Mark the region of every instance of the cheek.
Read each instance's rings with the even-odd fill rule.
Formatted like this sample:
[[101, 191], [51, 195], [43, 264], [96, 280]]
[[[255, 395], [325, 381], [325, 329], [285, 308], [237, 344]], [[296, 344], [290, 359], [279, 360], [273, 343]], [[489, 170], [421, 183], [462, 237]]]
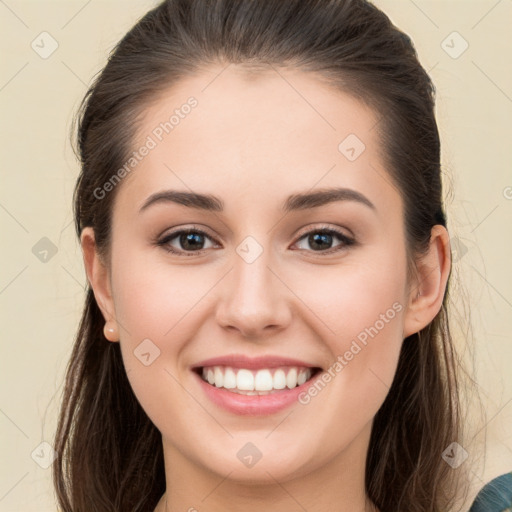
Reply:
[[[310, 418], [316, 418], [326, 413], [331, 419], [324, 424], [335, 426], [341, 422], [354, 432], [373, 417], [386, 397], [394, 377], [402, 343], [407, 281], [405, 257], [391, 250], [356, 264], [341, 266], [335, 270], [331, 267], [319, 267], [308, 274], [308, 279], [303, 281], [297, 289], [297, 294], [318, 317], [315, 329], [325, 334], [324, 341], [329, 348], [332, 359], [329, 377], [302, 397], [302, 402], [311, 412]], [[333, 405], [327, 413], [321, 409], [326, 402]]]
[[148, 413], [162, 407], [162, 401], [174, 396], [174, 401], [181, 393], [173, 393], [176, 384], [172, 376], [179, 378], [177, 365], [181, 352], [191, 335], [187, 330], [187, 315], [192, 315], [195, 306], [206, 291], [204, 277], [200, 288], [193, 283], [201, 284], [200, 280], [190, 279], [190, 273], [150, 260], [143, 251], [113, 251], [112, 281], [115, 309], [120, 331], [120, 343], [124, 364], [135, 394]]
[[[208, 272], [198, 266], [187, 267], [172, 266], [154, 258], [150, 259], [142, 252], [134, 252], [130, 254], [123, 253], [123, 257], [114, 262], [112, 275], [116, 316], [122, 324], [121, 332], [125, 331], [124, 339], [133, 344], [145, 338], [164, 341], [170, 338], [179, 339], [174, 334], [181, 320], [192, 311], [209, 288]], [[177, 348], [177, 344], [171, 344]]]
[[188, 320], [193, 317], [194, 307], [207, 290], [205, 277], [196, 279], [190, 277], [191, 269], [184, 273], [178, 268], [152, 261], [141, 251], [123, 251], [113, 263], [112, 281], [116, 314], [120, 327], [121, 340], [120, 345], [123, 360], [129, 382], [139, 403], [153, 423], [162, 431], [169, 432], [176, 429], [183, 434], [185, 428], [177, 425], [183, 418], [185, 410], [200, 416], [205, 413], [184, 391], [180, 383], [184, 378], [183, 370], [180, 366], [181, 354], [192, 334]]
[[335, 339], [333, 348], [337, 354], [346, 347], [346, 342], [360, 336], [364, 340], [366, 329], [376, 325], [380, 332], [385, 325], [386, 335], [401, 335], [403, 323], [402, 315], [398, 313], [405, 309], [406, 293], [406, 280], [405, 259], [395, 252], [386, 254], [382, 252], [379, 257], [375, 256], [357, 259], [335, 266], [329, 265], [310, 267], [307, 272], [289, 271], [286, 276], [288, 282], [294, 283], [294, 290], [304, 303], [324, 326], [322, 330], [327, 336]]

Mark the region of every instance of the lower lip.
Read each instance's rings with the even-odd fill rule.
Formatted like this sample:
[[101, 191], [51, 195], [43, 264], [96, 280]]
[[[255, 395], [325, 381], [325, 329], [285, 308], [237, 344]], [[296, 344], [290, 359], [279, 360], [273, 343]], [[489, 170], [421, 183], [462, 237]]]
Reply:
[[273, 414], [285, 409], [298, 401], [298, 395], [311, 385], [316, 376], [301, 385], [291, 389], [286, 389], [267, 395], [244, 395], [226, 390], [225, 388], [218, 388], [206, 382], [195, 372], [193, 372], [199, 381], [200, 385], [209, 399], [217, 405], [230, 412], [239, 415], [246, 415], [253, 416]]

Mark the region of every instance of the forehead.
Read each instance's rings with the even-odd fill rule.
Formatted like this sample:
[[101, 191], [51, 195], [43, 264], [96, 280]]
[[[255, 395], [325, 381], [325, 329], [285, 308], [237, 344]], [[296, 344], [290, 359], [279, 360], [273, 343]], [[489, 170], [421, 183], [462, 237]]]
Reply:
[[400, 200], [383, 166], [377, 128], [379, 114], [349, 95], [326, 85], [318, 76], [287, 68], [269, 69], [261, 72], [247, 71], [238, 65], [206, 68], [195, 75], [184, 78], [154, 99], [146, 109], [133, 146], [135, 151], [145, 145], [152, 147], [136, 164], [119, 192], [139, 205], [150, 193], [167, 188], [208, 192], [232, 198], [234, 190], [255, 202], [259, 198], [279, 201], [293, 192], [316, 187], [342, 186], [354, 188], [376, 197], [383, 207]]

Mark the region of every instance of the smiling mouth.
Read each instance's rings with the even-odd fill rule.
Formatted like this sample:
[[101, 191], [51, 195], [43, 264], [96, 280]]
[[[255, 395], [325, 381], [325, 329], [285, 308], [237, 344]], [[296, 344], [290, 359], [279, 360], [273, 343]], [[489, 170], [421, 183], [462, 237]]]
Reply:
[[242, 368], [236, 368], [228, 366], [219, 366], [200, 367], [195, 369], [202, 380], [214, 387], [221, 388], [234, 393], [246, 395], [267, 395], [281, 392], [295, 388], [302, 385], [310, 380], [320, 372], [321, 368], [302, 367], [292, 366], [254, 370]]

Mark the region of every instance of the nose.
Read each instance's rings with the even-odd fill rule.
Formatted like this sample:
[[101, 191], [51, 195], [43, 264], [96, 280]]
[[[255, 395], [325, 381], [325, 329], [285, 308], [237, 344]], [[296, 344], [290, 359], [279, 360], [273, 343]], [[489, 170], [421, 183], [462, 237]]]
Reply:
[[265, 249], [258, 258], [250, 263], [246, 261], [235, 252], [233, 260], [233, 268], [223, 280], [221, 295], [216, 312], [216, 319], [219, 325], [227, 330], [236, 331], [245, 338], [257, 340], [286, 328], [289, 324], [292, 316], [288, 294], [289, 290], [278, 276], [276, 270], [270, 268], [269, 251]]

